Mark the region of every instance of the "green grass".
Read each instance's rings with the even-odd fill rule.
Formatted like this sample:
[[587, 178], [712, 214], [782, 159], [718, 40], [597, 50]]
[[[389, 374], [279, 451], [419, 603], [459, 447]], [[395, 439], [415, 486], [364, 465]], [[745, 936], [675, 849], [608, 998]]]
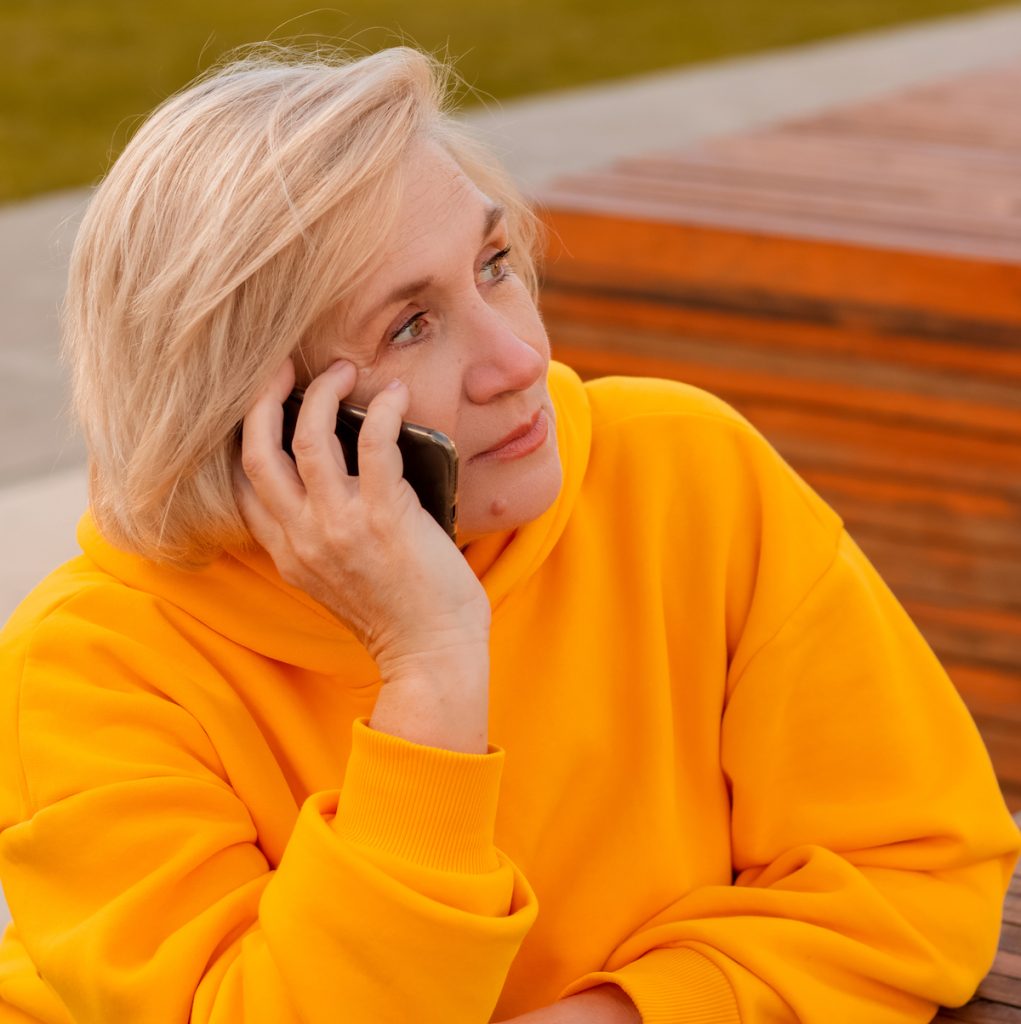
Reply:
[[766, 49], [918, 19], [999, 6], [998, 0], [503, 0], [499, 3], [467, 3], [462, 0], [347, 0], [343, 9], [315, 9], [287, 0], [1, 0], [0, 29], [6, 56], [0, 66], [0, 201], [91, 182], [100, 177], [146, 112], [232, 47], [264, 39], [351, 42], [366, 50], [403, 41], [455, 56], [460, 73], [481, 93], [503, 98]]

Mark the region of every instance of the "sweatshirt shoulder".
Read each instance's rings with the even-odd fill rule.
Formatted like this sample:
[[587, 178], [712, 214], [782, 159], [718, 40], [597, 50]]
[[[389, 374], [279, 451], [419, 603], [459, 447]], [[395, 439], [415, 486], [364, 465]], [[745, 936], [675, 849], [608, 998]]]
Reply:
[[109, 686], [114, 675], [142, 680], [141, 665], [157, 665], [171, 656], [183, 670], [203, 664], [195, 651], [195, 624], [189, 615], [172, 607], [158, 595], [132, 586], [104, 571], [86, 556], [79, 556], [52, 572], [23, 599], [0, 633], [0, 688], [6, 700], [24, 700], [26, 688], [32, 692], [60, 677], [93, 689]]
[[[25, 599], [0, 634], [0, 830], [29, 817], [34, 812], [120, 772], [133, 772], [132, 765], [187, 763], [188, 756], [202, 761], [216, 778], [226, 775], [195, 712], [195, 703], [220, 684], [217, 666], [204, 657], [195, 627], [187, 617], [157, 595], [132, 586], [105, 572], [85, 557], [65, 565], [42, 581]], [[102, 733], [103, 743], [97, 747], [92, 739]], [[142, 748], [147, 752], [140, 761], [135, 756]]]
[[620, 482], [630, 477], [644, 496], [659, 490], [674, 497], [687, 509], [705, 507], [707, 523], [728, 524], [738, 533], [750, 536], [775, 524], [790, 524], [805, 537], [806, 526], [815, 537], [820, 559], [829, 560], [844, 523], [835, 510], [797, 473], [764, 435], [726, 400], [688, 383], [661, 379], [617, 376], [585, 382], [592, 417], [592, 443], [590, 466], [609, 480]]
[[76, 558], [56, 569], [36, 585], [22, 600], [0, 631], [0, 780], [0, 827], [22, 819], [31, 803], [28, 784], [20, 751], [21, 722], [26, 705], [25, 691], [33, 688], [28, 678], [33, 674], [32, 661], [37, 646], [54, 654], [67, 647], [71, 641], [65, 624], [73, 617], [66, 609], [94, 589], [104, 587], [103, 576], [85, 558]]
[[734, 426], [754, 434], [758, 433], [748, 420], [732, 406], [717, 396], [693, 385], [677, 381], [657, 378], [610, 376], [586, 381], [585, 386], [592, 412], [593, 430], [636, 419], [651, 417], [656, 419], [673, 418], [679, 421], [714, 422], [722, 426]]
[[90, 617], [102, 608], [111, 622], [121, 621], [127, 627], [132, 613], [153, 601], [153, 596], [130, 587], [101, 569], [86, 556], [80, 556], [61, 565], [37, 584], [21, 601], [0, 633], [0, 652], [6, 653], [13, 649], [31, 645], [39, 639], [60, 631], [70, 620], [83, 616]]

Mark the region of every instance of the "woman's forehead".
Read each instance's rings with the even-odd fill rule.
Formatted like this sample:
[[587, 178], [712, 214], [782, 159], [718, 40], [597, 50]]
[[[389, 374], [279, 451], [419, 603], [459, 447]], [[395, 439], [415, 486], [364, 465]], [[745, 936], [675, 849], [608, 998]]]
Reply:
[[417, 240], [428, 239], [433, 242], [433, 236], [449, 236], [460, 229], [472, 240], [493, 201], [485, 195], [452, 157], [436, 143], [422, 142], [409, 153], [406, 169], [406, 184], [402, 192], [395, 220], [387, 240], [395, 248], [411, 248]]
[[465, 262], [473, 261], [476, 253], [504, 216], [504, 207], [483, 193], [453, 160], [443, 154], [443, 160], [412, 166], [414, 177], [403, 193], [395, 216], [362, 288], [357, 290], [349, 306], [351, 322], [357, 330], [380, 307], [421, 290], [444, 273], [463, 271]]

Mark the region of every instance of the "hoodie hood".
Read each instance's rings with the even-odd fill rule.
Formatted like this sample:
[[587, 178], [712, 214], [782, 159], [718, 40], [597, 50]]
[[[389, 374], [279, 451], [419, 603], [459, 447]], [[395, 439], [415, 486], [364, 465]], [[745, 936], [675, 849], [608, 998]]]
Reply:
[[[88, 512], [79, 523], [78, 540], [85, 556], [106, 573], [129, 586], [169, 602], [223, 636], [266, 657], [317, 672], [335, 674], [340, 656], [372, 663], [357, 640], [338, 619], [307, 594], [283, 581], [268, 553], [261, 548], [227, 552], [199, 572], [164, 566], [119, 549], [104, 540]], [[483, 537], [465, 547], [464, 555], [484, 585], [495, 616], [505, 597], [540, 568], [563, 533], [578, 495], [587, 467], [591, 438], [591, 414], [586, 390], [576, 373], [560, 363], [550, 363], [549, 388], [556, 413], [556, 434], [562, 469], [562, 485], [556, 500], [540, 517], [516, 529]], [[340, 654], [338, 648], [354, 645], [358, 650]]]

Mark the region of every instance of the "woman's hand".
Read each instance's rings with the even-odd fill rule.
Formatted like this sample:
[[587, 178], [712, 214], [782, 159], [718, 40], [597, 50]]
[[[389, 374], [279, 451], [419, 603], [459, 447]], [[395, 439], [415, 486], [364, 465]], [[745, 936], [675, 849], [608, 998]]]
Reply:
[[349, 476], [335, 431], [338, 404], [355, 386], [356, 368], [347, 361], [335, 363], [308, 385], [293, 437], [294, 462], [282, 449], [282, 404], [294, 385], [294, 367], [288, 358], [244, 419], [241, 462], [235, 466], [235, 488], [241, 512], [254, 538], [269, 552], [283, 579], [314, 597], [347, 625], [374, 657], [389, 695], [381, 711], [393, 727], [384, 730], [428, 743], [437, 729], [459, 749], [485, 749], [485, 717], [488, 676], [489, 603], [483, 588], [454, 544], [427, 512], [402, 474], [402, 460], [396, 441], [409, 398], [407, 387], [396, 381], [372, 398], [358, 440], [359, 476]]

